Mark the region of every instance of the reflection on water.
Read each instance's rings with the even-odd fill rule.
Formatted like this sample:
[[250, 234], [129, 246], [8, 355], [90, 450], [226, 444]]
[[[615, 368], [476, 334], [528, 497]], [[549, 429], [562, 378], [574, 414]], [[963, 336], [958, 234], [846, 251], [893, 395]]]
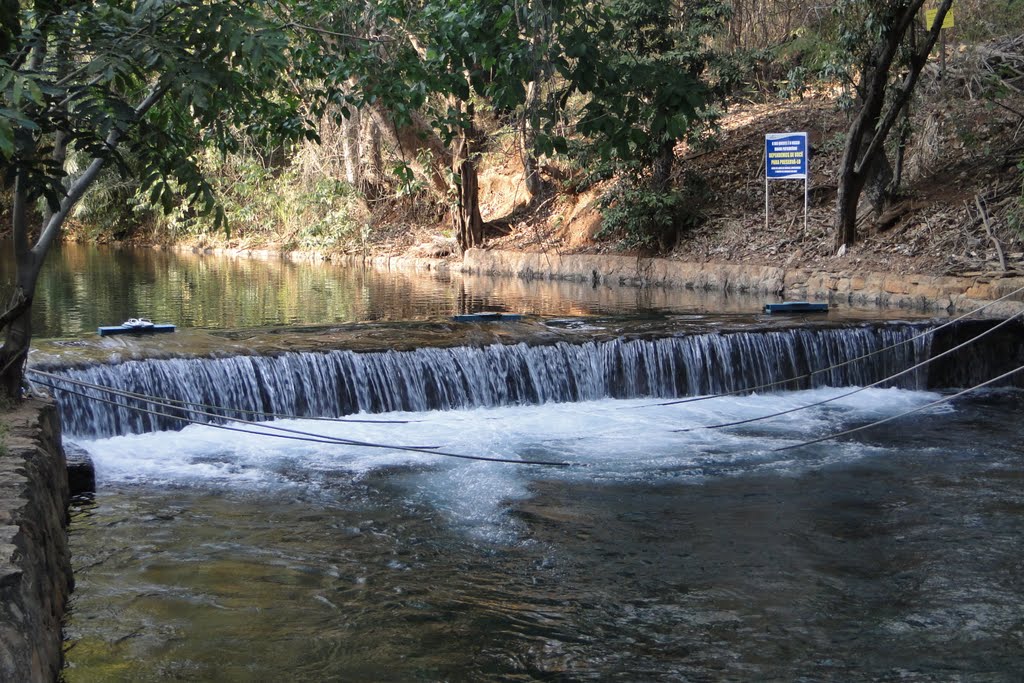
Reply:
[[[203, 428], [86, 442], [97, 463], [99, 493], [77, 507], [70, 534], [77, 583], [68, 624], [67, 681], [592, 681], [909, 680], [1017, 681], [1024, 666], [1024, 454], [1021, 450], [1024, 402], [1018, 389], [994, 392], [835, 442], [783, 453], [774, 448], [899, 413], [935, 399], [934, 393], [875, 389], [818, 410], [725, 430], [677, 431], [784, 410], [837, 390], [827, 388], [651, 408], [636, 400], [416, 413], [406, 425], [302, 424], [310, 431], [337, 429], [345, 438], [414, 445], [443, 445], [448, 451], [572, 462], [564, 471], [442, 459], [439, 455], [273, 440]], [[38, 336], [71, 337], [91, 334], [96, 326], [139, 315], [188, 327], [235, 331], [278, 325], [442, 318], [456, 312], [506, 310], [548, 316], [637, 312], [757, 312], [761, 299], [667, 290], [382, 273], [326, 266], [63, 246], [43, 274], [34, 312]]]
[[[32, 315], [37, 338], [75, 337], [94, 333], [97, 326], [119, 323], [134, 316], [188, 328], [236, 330], [246, 328], [291, 325], [313, 325], [378, 320], [401, 321], [437, 319], [460, 313], [503, 311], [549, 316], [650, 312], [699, 313], [759, 313], [765, 297], [678, 289], [595, 286], [584, 283], [370, 270], [319, 263], [261, 260], [147, 250], [116, 249], [78, 244], [62, 244], [51, 253], [41, 275]], [[14, 278], [9, 244], [0, 242], [0, 295], [6, 299]]]
[[577, 464], [566, 471], [524, 468], [309, 443], [271, 444], [245, 435], [220, 436], [207, 427], [189, 428], [174, 437], [142, 435], [86, 443], [98, 461], [101, 493], [77, 512], [71, 535], [78, 581], [70, 624], [67, 681], [205, 681], [557, 680], [632, 681], [950, 680], [1015, 681], [1024, 666], [1024, 570], [1019, 554], [1024, 521], [1024, 455], [1019, 447], [1024, 405], [1020, 391], [1006, 390], [919, 415], [912, 431], [895, 424], [848, 441], [773, 454], [772, 448], [931, 402], [935, 394], [892, 389], [869, 391], [828, 408], [738, 429], [680, 433], [675, 428], [755, 415], [821, 398], [833, 389], [656, 408], [642, 401], [613, 401], [422, 414], [407, 425], [308, 425], [354, 437], [429, 442], [441, 437], [452, 450], [554, 457]]

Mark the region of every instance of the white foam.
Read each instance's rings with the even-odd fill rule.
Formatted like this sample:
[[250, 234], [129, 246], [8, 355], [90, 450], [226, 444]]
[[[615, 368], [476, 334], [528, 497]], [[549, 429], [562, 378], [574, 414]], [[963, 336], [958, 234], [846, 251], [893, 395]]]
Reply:
[[[878, 450], [851, 443], [776, 454], [773, 449], [897, 414], [936, 400], [938, 394], [894, 389], [869, 389], [821, 406], [746, 425], [716, 429], [701, 427], [743, 420], [797, 408], [847, 393], [851, 390], [827, 388], [789, 393], [718, 398], [663, 407], [652, 400], [605, 400], [581, 403], [367, 416], [371, 419], [410, 420], [407, 424], [376, 424], [301, 420], [277, 422], [273, 425], [340, 438], [378, 443], [437, 447], [449, 452], [486, 457], [564, 461], [576, 466], [559, 470], [451, 459], [437, 454], [289, 440], [194, 425], [181, 431], [128, 436], [82, 442], [95, 461], [99, 486], [134, 483], [257, 490], [299, 486], [309, 489], [397, 469], [407, 473], [394, 485], [407, 487], [410, 496], [436, 507], [453, 520], [472, 525], [492, 525], [500, 518], [505, 501], [529, 496], [529, 482], [536, 477], [605, 480], [703, 478], [756, 470], [790, 471], [860, 457]], [[929, 411], [952, 410], [944, 406]]]

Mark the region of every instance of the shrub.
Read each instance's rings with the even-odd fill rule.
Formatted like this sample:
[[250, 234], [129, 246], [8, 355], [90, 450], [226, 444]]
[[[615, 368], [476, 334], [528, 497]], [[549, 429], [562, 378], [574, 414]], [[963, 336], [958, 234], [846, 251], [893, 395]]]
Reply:
[[603, 219], [603, 226], [597, 237], [601, 239], [615, 238], [620, 239], [624, 248], [646, 248], [669, 252], [676, 244], [680, 235], [703, 222], [704, 217], [700, 207], [699, 192], [695, 192], [692, 185], [688, 185], [688, 189], [669, 189], [665, 191], [654, 190], [647, 184], [623, 180], [602, 197], [600, 205]]

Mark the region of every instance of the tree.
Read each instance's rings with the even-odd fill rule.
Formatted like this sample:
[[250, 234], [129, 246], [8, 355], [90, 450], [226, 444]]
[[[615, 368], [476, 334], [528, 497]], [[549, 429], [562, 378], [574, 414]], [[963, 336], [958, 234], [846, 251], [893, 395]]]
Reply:
[[[478, 245], [484, 236], [478, 197], [477, 167], [484, 140], [476, 113], [486, 106], [504, 123], [518, 123], [523, 135], [531, 192], [538, 190], [535, 155], [564, 149], [564, 140], [553, 131], [565, 118], [564, 104], [568, 94], [580, 89], [575, 77], [587, 71], [577, 67], [595, 40], [593, 17], [601, 7], [581, 0], [528, 0], [512, 4], [502, 0], [439, 0], [417, 3], [406, 0], [385, 0], [365, 5], [360, 13], [337, 11], [338, 3], [306, 1], [294, 21], [309, 31], [311, 56], [329, 49], [336, 58], [304, 60], [300, 72], [324, 85], [323, 107], [334, 104], [349, 118], [356, 111], [371, 114], [382, 129], [391, 130], [405, 161], [397, 170], [404, 181], [410, 180], [419, 159], [431, 162], [417, 169], [432, 187], [445, 192], [450, 201], [453, 231], [462, 250]], [[557, 72], [563, 83], [541, 107], [540, 90]]]
[[674, 0], [608, 0], [598, 40], [586, 48], [593, 52], [583, 59], [574, 80], [590, 95], [576, 127], [602, 159], [611, 162], [615, 172], [625, 176], [626, 187], [615, 201], [630, 197], [633, 205], [618, 213], [632, 223], [630, 239], [643, 246], [672, 247], [677, 236], [681, 196], [672, 192], [671, 180], [675, 162], [675, 146], [682, 140], [707, 129], [714, 118], [709, 107], [723, 94], [727, 83], [711, 81], [711, 72], [718, 59], [710, 39], [722, 29], [729, 14], [728, 5], [717, 0], [703, 0], [681, 3]]
[[[36, 0], [2, 16], [0, 31], [0, 91], [4, 100], [0, 113], [0, 147], [4, 181], [11, 194], [11, 225], [16, 267], [13, 295], [0, 320], [5, 335], [0, 354], [0, 393], [9, 398], [19, 397], [31, 334], [31, 307], [40, 268], [74, 206], [88, 192], [105, 166], [138, 175], [141, 187], [154, 201], [168, 207], [182, 197], [198, 211], [217, 212], [215, 199], [198, 166], [195, 152], [204, 144], [231, 151], [243, 135], [256, 137], [314, 135], [299, 113], [299, 98], [286, 80], [290, 43], [282, 23], [266, 13], [278, 5], [232, 0], [213, 2], [190, 0], [124, 2], [117, 0], [70, 1]], [[80, 160], [78, 174], [65, 171], [72, 156]], [[123, 153], [130, 151], [134, 164], [124, 164]]]
[[886, 140], [901, 114], [908, 105], [920, 75], [938, 38], [943, 20], [953, 0], [942, 0], [938, 5], [935, 21], [918, 45], [914, 34], [924, 0], [844, 0], [835, 8], [840, 17], [840, 46], [854, 57], [856, 98], [854, 115], [849, 128], [839, 172], [835, 224], [835, 245], [837, 249], [856, 241], [857, 208], [862, 194], [869, 189], [876, 212], [880, 211], [890, 192], [891, 167], [885, 149]]

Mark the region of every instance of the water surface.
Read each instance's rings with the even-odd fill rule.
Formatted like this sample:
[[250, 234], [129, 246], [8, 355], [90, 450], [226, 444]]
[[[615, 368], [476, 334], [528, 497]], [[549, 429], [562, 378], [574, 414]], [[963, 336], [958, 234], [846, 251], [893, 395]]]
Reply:
[[85, 442], [97, 461], [100, 491], [93, 503], [78, 507], [72, 534], [78, 581], [69, 630], [68, 681], [433, 680], [810, 680], [1013, 681], [1024, 666], [1024, 570], [1020, 555], [1024, 518], [1024, 455], [1020, 449], [1021, 391], [1006, 390], [927, 410], [912, 422], [875, 429], [847, 439], [779, 453], [773, 449], [919, 407], [938, 398], [937, 393], [876, 388], [816, 409], [729, 430], [676, 431], [812, 403], [837, 394], [833, 388], [666, 406], [635, 400], [386, 415], [412, 421], [401, 426], [297, 421], [286, 424], [321, 433], [402, 445], [438, 445], [467, 454], [560, 460], [572, 466], [556, 469], [454, 460], [428, 454], [276, 440], [194, 426], [174, 435], [138, 435]]
[[[392, 272], [322, 263], [267, 260], [62, 243], [49, 256], [40, 278], [33, 310], [34, 333], [38, 339], [94, 336], [97, 326], [117, 324], [134, 316], [189, 329], [234, 331], [260, 327], [318, 325], [373, 321], [409, 321], [445, 319], [454, 314], [499, 311], [545, 316], [566, 316], [649, 313], [759, 314], [766, 297], [679, 289], [625, 287], [422, 272]], [[923, 316], [909, 312], [839, 306], [832, 316], [867, 318]], [[5, 300], [14, 280], [9, 243], [0, 242], [0, 294]]]
[[[780, 448], [924, 406], [940, 395], [910, 387], [877, 389], [775, 419], [712, 431], [701, 426], [755, 417], [835, 397], [842, 389], [823, 387], [664, 406], [644, 398], [380, 413], [377, 424], [292, 420], [276, 424], [335, 437], [401, 446], [439, 446], [455, 454], [565, 462], [559, 469], [454, 459], [431, 453], [279, 439], [200, 426], [169, 432], [81, 439], [97, 462], [98, 492], [76, 506], [70, 534], [77, 584], [67, 625], [67, 681], [698, 681], [803, 680], [1016, 681], [1024, 667], [1024, 465], [1021, 390], [994, 390], [836, 441], [781, 452]], [[71, 338], [52, 347], [72, 353], [97, 326], [141, 315], [208, 335], [216, 358], [241, 351], [259, 329], [392, 320], [412, 338], [416, 321], [443, 321], [453, 313], [504, 310], [550, 318], [570, 315], [566, 335], [597, 334], [588, 315], [680, 316], [711, 331], [722, 317], [757, 315], [763, 299], [710, 293], [378, 272], [321, 265], [61, 246], [45, 271], [34, 311], [38, 336]], [[97, 344], [99, 356], [121, 361], [136, 348], [122, 341]], [[842, 308], [828, 319], [879, 314]], [[352, 334], [374, 337], [374, 325], [362, 325]]]

